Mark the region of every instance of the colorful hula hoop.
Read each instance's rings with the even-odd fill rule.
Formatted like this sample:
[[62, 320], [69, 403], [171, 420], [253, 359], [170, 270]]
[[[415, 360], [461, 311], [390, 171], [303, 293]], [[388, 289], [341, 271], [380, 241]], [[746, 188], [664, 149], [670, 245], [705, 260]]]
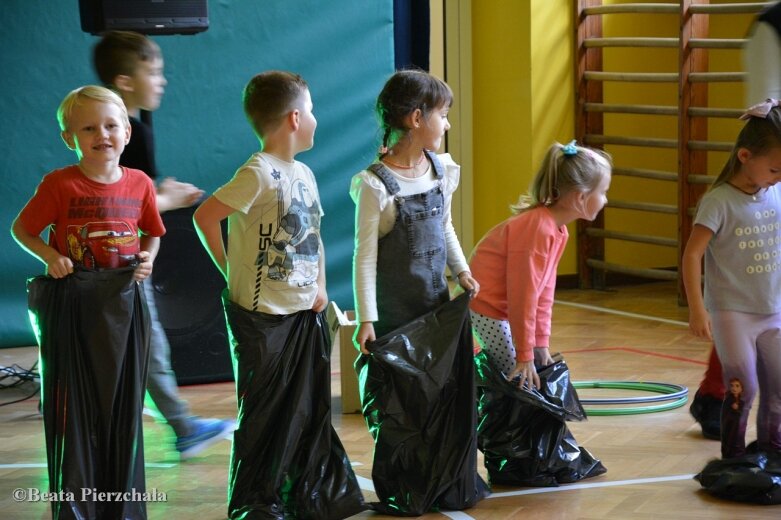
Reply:
[[650, 392], [661, 395], [620, 397], [597, 399], [580, 399], [581, 403], [585, 405], [639, 404], [644, 403], [661, 403], [648, 406], [633, 406], [617, 408], [584, 408], [587, 415], [596, 416], [631, 415], [665, 411], [677, 408], [684, 405], [688, 399], [688, 388], [683, 386], [669, 383], [649, 382], [614, 381], [574, 381], [573, 386], [577, 389], [583, 388], [600, 389], [620, 389]]

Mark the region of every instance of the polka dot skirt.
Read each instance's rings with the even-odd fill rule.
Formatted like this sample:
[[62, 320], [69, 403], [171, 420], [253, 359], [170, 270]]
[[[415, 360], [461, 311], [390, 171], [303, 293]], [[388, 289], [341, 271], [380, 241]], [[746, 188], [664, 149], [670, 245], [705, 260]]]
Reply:
[[496, 320], [477, 313], [470, 310], [473, 332], [478, 342], [483, 350], [490, 359], [492, 363], [506, 375], [510, 374], [515, 367], [516, 363], [516, 351], [513, 345], [509, 322], [505, 320]]

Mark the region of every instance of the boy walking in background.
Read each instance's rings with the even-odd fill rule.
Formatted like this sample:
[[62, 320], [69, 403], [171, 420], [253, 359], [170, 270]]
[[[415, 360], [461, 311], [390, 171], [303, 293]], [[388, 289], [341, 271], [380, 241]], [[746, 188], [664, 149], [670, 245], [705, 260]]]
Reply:
[[[120, 158], [121, 165], [141, 170], [154, 180], [158, 179], [155, 157], [151, 113], [159, 107], [167, 83], [163, 73], [163, 57], [158, 45], [144, 35], [126, 31], [110, 31], [103, 34], [100, 41], [95, 45], [93, 57], [95, 71], [104, 84], [119, 94], [126, 105], [132, 129], [130, 140]], [[188, 403], [181, 398], [170, 360], [170, 346], [156, 309], [152, 279], [143, 284], [150, 313], [151, 331], [149, 369], [147, 388], [150, 398], [177, 436], [176, 447], [182, 459], [190, 458], [221, 439], [234, 428], [235, 423], [231, 421], [198, 418], [190, 415]], [[157, 185], [157, 208], [161, 212], [192, 206], [201, 199], [203, 192], [191, 184], [179, 182], [171, 178], [165, 178]]]
[[[322, 212], [315, 177], [311, 170], [294, 156], [312, 147], [316, 125], [308, 84], [299, 75], [278, 70], [258, 74], [244, 87], [244, 111], [262, 147], [250, 157], [229, 182], [221, 187], [196, 210], [194, 218], [200, 238], [213, 260], [229, 283], [224, 303], [231, 336], [239, 417], [234, 439], [229, 476], [229, 515], [230, 519], [258, 518], [297, 518], [330, 519], [345, 518], [364, 510], [363, 498], [346, 453], [330, 422], [330, 341], [323, 313], [328, 301], [325, 284], [324, 252], [320, 232]], [[221, 231], [221, 220], [230, 219], [227, 255]]]

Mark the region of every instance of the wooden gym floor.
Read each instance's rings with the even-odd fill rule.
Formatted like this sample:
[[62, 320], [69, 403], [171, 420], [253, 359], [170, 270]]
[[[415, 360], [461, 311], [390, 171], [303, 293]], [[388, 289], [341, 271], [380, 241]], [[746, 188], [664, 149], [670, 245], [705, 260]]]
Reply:
[[[687, 405], [670, 411], [632, 415], [594, 416], [587, 421], [568, 424], [576, 439], [609, 469], [605, 475], [556, 488], [493, 488], [493, 494], [468, 511], [427, 514], [424, 519], [450, 518], [467, 520], [542, 519], [673, 519], [736, 520], [780, 518], [779, 506], [761, 506], [724, 501], [708, 496], [692, 478], [708, 460], [719, 456], [719, 442], [702, 439], [698, 425], [690, 417]], [[665, 282], [622, 287], [607, 291], [559, 290], [554, 311], [552, 350], [563, 353], [574, 381], [597, 380], [648, 381], [687, 385], [692, 396], [702, 376], [710, 345], [691, 337], [686, 326], [687, 310], [677, 307], [674, 284]], [[148, 503], [149, 518], [164, 520], [191, 519], [218, 520], [226, 518], [226, 487], [230, 440], [221, 441], [196, 458], [179, 463], [170, 429], [147, 416], [145, 420], [147, 489], [165, 493], [168, 501]], [[37, 397], [0, 408], [0, 519], [49, 519], [49, 503], [13, 501], [14, 488], [47, 490], [46, 463], [41, 417], [37, 414]], [[341, 414], [338, 348], [333, 354], [333, 421], [358, 475], [367, 501], [377, 499], [371, 490], [372, 442], [361, 416]], [[232, 382], [183, 387], [182, 392], [196, 414], [209, 417], [236, 417]], [[0, 365], [30, 367], [36, 359], [35, 348], [0, 349]], [[0, 402], [8, 402], [31, 393], [34, 387], [0, 391]], [[580, 390], [581, 397], [604, 397], [632, 393], [615, 390]], [[391, 518], [366, 512], [354, 518]], [[752, 425], [747, 435], [749, 441], [756, 437]]]

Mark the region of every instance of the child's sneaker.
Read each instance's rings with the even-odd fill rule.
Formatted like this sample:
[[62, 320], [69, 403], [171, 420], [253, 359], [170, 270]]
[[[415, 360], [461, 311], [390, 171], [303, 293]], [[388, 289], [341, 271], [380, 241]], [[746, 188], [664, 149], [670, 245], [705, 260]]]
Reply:
[[712, 396], [700, 394], [698, 390], [695, 395], [690, 406], [690, 413], [701, 426], [703, 436], [708, 439], [719, 440], [721, 431], [720, 425], [721, 417], [722, 401]]
[[187, 459], [193, 457], [208, 447], [224, 438], [225, 435], [235, 430], [235, 422], [230, 420], [208, 419], [195, 418], [193, 421], [193, 433], [187, 436], [179, 437], [176, 442], [176, 448], [180, 455], [181, 459]]

